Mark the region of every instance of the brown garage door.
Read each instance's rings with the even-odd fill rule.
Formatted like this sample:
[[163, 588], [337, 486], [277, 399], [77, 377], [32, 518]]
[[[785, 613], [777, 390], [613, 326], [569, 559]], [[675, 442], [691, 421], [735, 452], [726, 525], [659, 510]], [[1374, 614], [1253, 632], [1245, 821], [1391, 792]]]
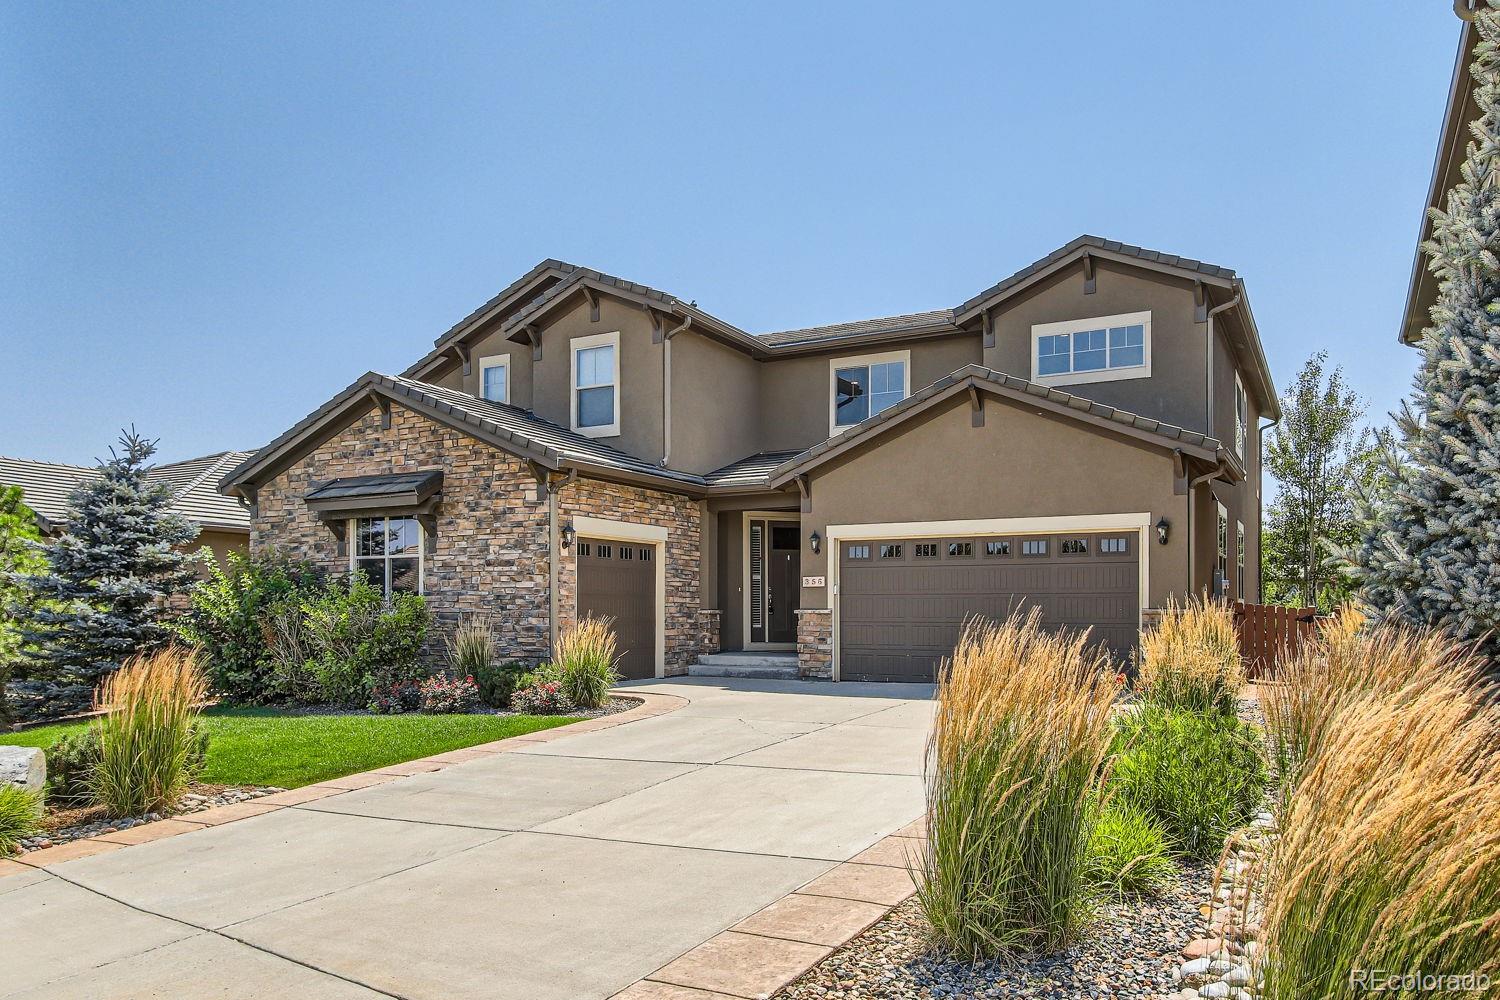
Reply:
[[839, 557], [840, 677], [849, 680], [933, 681], [939, 660], [951, 653], [964, 622], [976, 614], [1002, 620], [1013, 611], [1038, 607], [1048, 626], [1090, 629], [1092, 639], [1106, 644], [1114, 657], [1124, 662], [1137, 642], [1139, 617], [1138, 532], [1131, 532], [959, 537], [871, 541], [841, 541]]
[[577, 541], [579, 616], [612, 617], [622, 656], [618, 669], [624, 678], [646, 678], [654, 676], [656, 659], [655, 548], [650, 545], [580, 537]]

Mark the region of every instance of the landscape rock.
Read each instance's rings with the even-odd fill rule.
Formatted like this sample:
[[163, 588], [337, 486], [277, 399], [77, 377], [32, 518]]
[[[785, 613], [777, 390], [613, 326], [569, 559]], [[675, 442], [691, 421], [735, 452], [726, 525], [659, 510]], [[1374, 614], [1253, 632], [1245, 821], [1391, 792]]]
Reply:
[[44, 788], [46, 780], [46, 764], [44, 751], [40, 748], [17, 746], [0, 746], [0, 784], [12, 784], [34, 791], [40, 791]]

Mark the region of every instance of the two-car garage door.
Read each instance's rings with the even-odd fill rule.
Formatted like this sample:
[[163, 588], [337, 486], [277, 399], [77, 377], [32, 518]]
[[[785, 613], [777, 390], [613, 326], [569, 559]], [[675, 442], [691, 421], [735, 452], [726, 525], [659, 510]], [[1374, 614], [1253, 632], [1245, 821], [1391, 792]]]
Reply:
[[966, 621], [977, 615], [1004, 620], [1012, 611], [1038, 607], [1046, 626], [1090, 630], [1091, 641], [1104, 643], [1116, 659], [1125, 660], [1137, 642], [1140, 608], [1138, 530], [1114, 532], [854, 540], [839, 541], [839, 675], [843, 680], [932, 681], [940, 661], [951, 652]]

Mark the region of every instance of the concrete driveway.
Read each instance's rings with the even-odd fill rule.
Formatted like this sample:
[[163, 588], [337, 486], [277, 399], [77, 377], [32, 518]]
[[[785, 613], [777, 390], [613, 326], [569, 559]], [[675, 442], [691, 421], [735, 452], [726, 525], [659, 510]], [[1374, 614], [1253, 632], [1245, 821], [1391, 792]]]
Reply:
[[1, 996], [48, 998], [370, 998], [605, 998], [916, 819], [923, 810], [922, 751], [932, 716], [926, 686], [708, 680], [644, 682], [633, 687], [688, 699], [678, 711], [595, 732], [581, 733], [215, 827], [0, 879]]

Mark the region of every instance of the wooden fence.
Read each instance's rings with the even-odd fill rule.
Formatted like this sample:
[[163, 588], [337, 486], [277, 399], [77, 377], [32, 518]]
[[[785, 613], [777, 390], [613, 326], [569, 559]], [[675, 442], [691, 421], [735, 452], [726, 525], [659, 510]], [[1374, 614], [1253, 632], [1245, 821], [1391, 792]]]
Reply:
[[1253, 680], [1273, 676], [1278, 661], [1299, 651], [1303, 642], [1312, 635], [1316, 627], [1317, 608], [1293, 608], [1235, 602], [1234, 614], [1239, 647], [1248, 678]]

